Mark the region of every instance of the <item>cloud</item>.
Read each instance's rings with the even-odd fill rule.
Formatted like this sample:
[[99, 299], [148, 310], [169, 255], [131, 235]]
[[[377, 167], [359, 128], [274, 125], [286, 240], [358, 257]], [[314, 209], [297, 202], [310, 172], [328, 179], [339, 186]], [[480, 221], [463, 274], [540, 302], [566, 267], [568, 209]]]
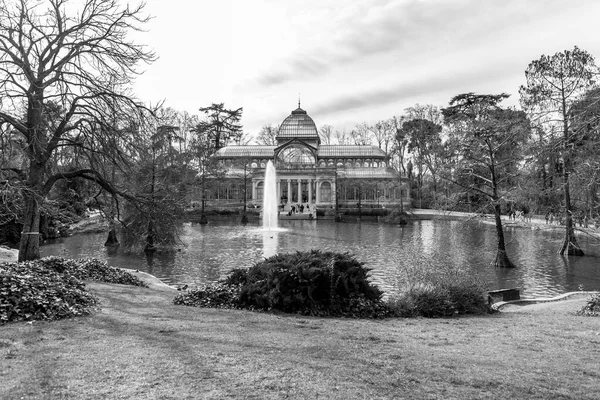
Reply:
[[[363, 108], [374, 108], [397, 103], [417, 97], [422, 97], [441, 92], [449, 92], [453, 95], [472, 91], [480, 93], [487, 88], [489, 83], [501, 81], [512, 75], [514, 70], [522, 67], [518, 60], [509, 59], [502, 62], [491, 62], [484, 67], [475, 64], [465, 68], [447, 69], [443, 74], [431, 75], [418, 75], [390, 84], [369, 89], [363, 89], [358, 92], [345, 93], [325, 101], [313, 107], [313, 114], [318, 115], [329, 115], [342, 113]], [[449, 101], [449, 97], [444, 101]]]
[[254, 81], [260, 86], [281, 85], [290, 81], [315, 78], [340, 69], [349, 69], [369, 58], [396, 55], [407, 62], [414, 58], [421, 62], [437, 53], [446, 53], [456, 51], [510, 34], [518, 26], [526, 25], [533, 19], [542, 19], [556, 12], [566, 2], [559, 0], [546, 1], [544, 7], [519, 0], [473, 0], [451, 1], [427, 0], [379, 1], [374, 6], [372, 1], [344, 2], [339, 7], [320, 12], [320, 20], [310, 22], [315, 25], [314, 32], [302, 34], [291, 53], [273, 62], [270, 67], [259, 74]]

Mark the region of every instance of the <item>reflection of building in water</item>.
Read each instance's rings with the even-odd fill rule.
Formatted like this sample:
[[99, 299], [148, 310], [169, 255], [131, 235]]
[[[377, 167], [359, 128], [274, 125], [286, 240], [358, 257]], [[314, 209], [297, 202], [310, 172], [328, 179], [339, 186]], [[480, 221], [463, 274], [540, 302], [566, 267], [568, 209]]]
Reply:
[[[242, 203], [245, 192], [248, 203], [257, 206], [261, 206], [264, 189], [264, 170], [269, 159], [274, 162], [277, 172], [277, 189], [280, 205], [280, 212], [309, 214], [315, 212], [315, 206], [322, 208], [333, 208], [336, 203], [341, 206], [370, 208], [397, 205], [402, 201], [409, 205], [407, 179], [399, 175], [388, 163], [388, 158], [384, 151], [373, 145], [325, 145], [321, 143], [315, 122], [300, 105], [281, 123], [276, 139], [277, 144], [272, 146], [257, 145], [239, 146], [225, 146], [216, 153], [220, 165], [226, 171], [225, 178], [221, 180], [206, 193], [206, 201], [213, 204]], [[199, 186], [193, 200], [199, 201], [201, 198]]]
[[435, 227], [434, 223], [431, 221], [422, 221], [419, 225], [420, 230], [419, 235], [420, 240], [423, 251], [423, 253], [429, 255], [433, 254], [436, 249], [436, 242], [434, 241]]
[[262, 232], [263, 250], [263, 257], [268, 258], [277, 254], [278, 250], [279, 232], [275, 230], [267, 231]]

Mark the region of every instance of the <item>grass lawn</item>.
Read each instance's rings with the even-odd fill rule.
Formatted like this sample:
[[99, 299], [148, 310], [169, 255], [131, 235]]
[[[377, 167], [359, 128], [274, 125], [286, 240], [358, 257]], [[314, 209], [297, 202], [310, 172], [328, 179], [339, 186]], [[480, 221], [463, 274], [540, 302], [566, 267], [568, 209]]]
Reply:
[[574, 316], [574, 312], [584, 304], [585, 297], [553, 303], [507, 307], [505, 311], [491, 316], [442, 319], [408, 319], [370, 320], [326, 319], [231, 310], [203, 309], [171, 305], [171, 301], [177, 292], [167, 287], [154, 285], [149, 289], [112, 284], [89, 283], [88, 287], [100, 297], [102, 309], [89, 316], [54, 322], [12, 323], [0, 327], [0, 399], [102, 398], [117, 399], [283, 399], [597, 399], [600, 392], [600, 319]]

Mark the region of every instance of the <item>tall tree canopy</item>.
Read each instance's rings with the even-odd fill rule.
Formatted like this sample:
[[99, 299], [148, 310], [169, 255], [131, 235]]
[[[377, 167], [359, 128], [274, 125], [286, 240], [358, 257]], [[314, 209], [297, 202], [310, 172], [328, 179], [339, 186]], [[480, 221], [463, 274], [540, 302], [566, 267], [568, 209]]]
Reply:
[[226, 109], [223, 103], [214, 103], [209, 106], [198, 109], [205, 115], [205, 120], [201, 121], [197, 126], [197, 131], [203, 133], [212, 140], [215, 151], [225, 146], [231, 142], [238, 142], [242, 137], [243, 133], [240, 121], [242, 116], [243, 108], [234, 109]]
[[[570, 175], [572, 171], [572, 160], [576, 151], [574, 144], [576, 137], [572, 124], [577, 118], [569, 114], [572, 105], [594, 86], [599, 72], [593, 56], [575, 46], [573, 50], [566, 50], [550, 56], [544, 55], [530, 63], [525, 72], [526, 84], [520, 88], [521, 100], [521, 105], [535, 123], [543, 126], [547, 131], [552, 132], [556, 126], [562, 134], [559, 138], [562, 145], [560, 151], [560, 166], [563, 178], [563, 194], [565, 225], [565, 238], [558, 253], [572, 255], [584, 255], [583, 251], [580, 247], [574, 233], [573, 220], [573, 210], [570, 189]], [[578, 108], [579, 115], [588, 107]]]
[[[153, 53], [127, 39], [128, 32], [139, 29], [149, 18], [142, 15], [143, 5], [132, 7], [119, 5], [113, 0], [87, 0], [83, 1], [51, 0], [46, 1], [20, 0], [0, 2], [0, 124], [8, 123], [21, 138], [27, 163], [23, 171], [13, 171], [15, 176], [22, 177], [22, 194], [24, 205], [23, 233], [20, 242], [19, 261], [39, 258], [39, 235], [40, 207], [52, 187], [58, 180], [78, 177], [94, 181], [108, 191], [117, 191], [94, 164], [116, 162], [119, 158], [118, 152], [102, 150], [112, 147], [110, 142], [117, 136], [124, 142], [131, 142], [131, 133], [115, 126], [120, 117], [136, 112], [140, 106], [129, 93], [128, 85], [137, 73], [138, 63], [154, 61], [155, 57]], [[88, 164], [67, 172], [52, 162], [53, 154], [63, 147], [76, 147]], [[61, 112], [54, 112], [57, 104]]]

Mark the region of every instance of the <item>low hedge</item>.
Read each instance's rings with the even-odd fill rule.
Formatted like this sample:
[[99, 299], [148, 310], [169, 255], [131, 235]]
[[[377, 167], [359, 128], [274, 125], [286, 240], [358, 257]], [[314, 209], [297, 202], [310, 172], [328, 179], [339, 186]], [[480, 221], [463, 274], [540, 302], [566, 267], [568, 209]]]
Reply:
[[39, 260], [16, 263], [0, 264], [0, 325], [11, 321], [54, 320], [87, 314], [98, 304], [98, 298], [86, 291], [83, 280], [93, 280], [112, 283], [119, 283], [147, 287], [147, 285], [132, 275], [119, 269], [107, 266], [105, 262], [97, 260], [72, 260], [55, 257], [50, 257]]

